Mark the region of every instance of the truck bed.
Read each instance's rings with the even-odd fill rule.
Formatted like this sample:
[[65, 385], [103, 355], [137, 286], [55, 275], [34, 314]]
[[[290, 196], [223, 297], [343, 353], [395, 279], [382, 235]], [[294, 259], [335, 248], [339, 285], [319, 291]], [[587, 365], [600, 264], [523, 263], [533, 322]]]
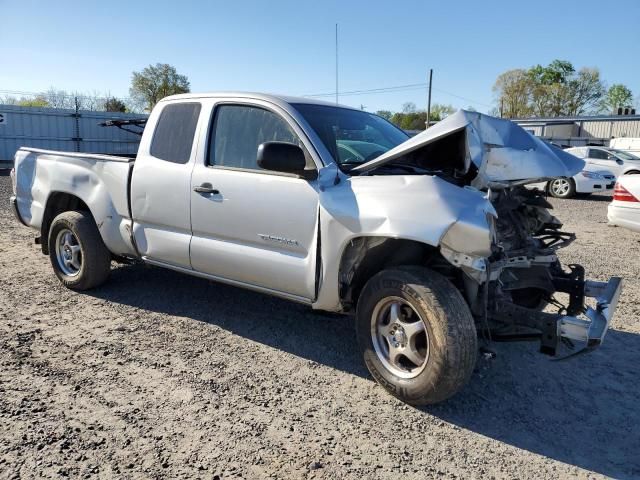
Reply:
[[106, 246], [114, 253], [122, 255], [135, 255], [135, 250], [130, 239], [130, 215], [128, 186], [134, 160], [126, 157], [75, 152], [65, 152], [23, 147], [18, 150], [15, 157], [15, 172], [14, 189], [16, 193], [16, 209], [21, 221], [27, 225], [36, 229], [41, 229], [43, 221], [51, 221], [47, 216], [47, 203], [54, 196], [64, 195], [76, 197], [86, 205], [95, 219]]

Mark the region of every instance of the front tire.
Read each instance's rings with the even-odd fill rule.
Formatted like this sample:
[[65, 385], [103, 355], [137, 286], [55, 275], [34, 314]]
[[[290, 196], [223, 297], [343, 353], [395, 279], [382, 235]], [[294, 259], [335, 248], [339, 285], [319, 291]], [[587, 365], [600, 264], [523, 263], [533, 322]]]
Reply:
[[454, 395], [469, 381], [474, 368], [477, 355], [477, 334], [473, 317], [462, 295], [447, 279], [435, 272], [415, 267], [401, 268], [383, 270], [368, 281], [359, 298], [356, 314], [356, 330], [360, 351], [371, 374], [385, 389], [398, 398], [410, 404], [421, 405], [438, 403]]
[[547, 189], [548, 193], [554, 197], [559, 198], [566, 199], [575, 196], [576, 192], [576, 188], [575, 181], [571, 178], [556, 178], [548, 183]]
[[55, 217], [50, 227], [48, 241], [50, 259], [54, 272], [65, 287], [78, 291], [91, 289], [100, 285], [106, 281], [110, 272], [111, 255], [103, 242], [97, 227], [90, 213], [82, 211], [66, 211]]

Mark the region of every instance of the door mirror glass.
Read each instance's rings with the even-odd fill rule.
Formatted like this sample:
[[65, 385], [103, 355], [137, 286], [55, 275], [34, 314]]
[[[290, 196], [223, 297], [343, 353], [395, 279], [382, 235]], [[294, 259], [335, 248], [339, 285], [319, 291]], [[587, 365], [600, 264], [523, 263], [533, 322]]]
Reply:
[[305, 173], [306, 160], [302, 148], [295, 144], [284, 142], [266, 142], [259, 145], [257, 153], [257, 164], [263, 169], [272, 171], [302, 175]]

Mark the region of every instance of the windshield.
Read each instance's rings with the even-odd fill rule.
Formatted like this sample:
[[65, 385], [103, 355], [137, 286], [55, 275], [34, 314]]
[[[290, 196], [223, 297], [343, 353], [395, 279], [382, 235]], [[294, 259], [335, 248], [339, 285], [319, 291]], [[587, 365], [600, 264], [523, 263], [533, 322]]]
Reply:
[[343, 169], [348, 170], [356, 166], [369, 161], [375, 158], [407, 140], [409, 136], [391, 123], [376, 115], [361, 111], [338, 107], [310, 104], [293, 104], [315, 132], [331, 154], [335, 162]]
[[611, 152], [618, 157], [623, 160], [633, 160], [635, 161], [640, 160], [640, 157], [638, 157], [625, 151], [614, 149], [610, 149]]

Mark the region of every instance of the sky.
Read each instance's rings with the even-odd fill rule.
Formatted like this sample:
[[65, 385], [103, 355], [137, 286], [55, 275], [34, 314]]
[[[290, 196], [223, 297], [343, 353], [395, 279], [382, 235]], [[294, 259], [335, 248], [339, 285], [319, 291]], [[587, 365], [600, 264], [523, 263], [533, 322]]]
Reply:
[[414, 102], [418, 108], [426, 108], [428, 70], [434, 69], [432, 102], [487, 112], [495, 105], [492, 87], [498, 74], [510, 69], [548, 63], [557, 58], [571, 61], [577, 67], [598, 67], [606, 84], [625, 83], [640, 98], [640, 0], [535, 0], [530, 2], [477, 0], [438, 1], [320, 0], [139, 1], [66, 1], [0, 0], [0, 97], [5, 91], [38, 92], [53, 88], [74, 91], [107, 93], [119, 97], [128, 97], [132, 72], [158, 62], [170, 64], [189, 78], [192, 92], [235, 90], [301, 95], [328, 94], [326, 100], [335, 100], [335, 24], [339, 24], [338, 74], [341, 93], [411, 85], [394, 91], [339, 95], [339, 102], [371, 111], [384, 110], [400, 111], [404, 102]]

